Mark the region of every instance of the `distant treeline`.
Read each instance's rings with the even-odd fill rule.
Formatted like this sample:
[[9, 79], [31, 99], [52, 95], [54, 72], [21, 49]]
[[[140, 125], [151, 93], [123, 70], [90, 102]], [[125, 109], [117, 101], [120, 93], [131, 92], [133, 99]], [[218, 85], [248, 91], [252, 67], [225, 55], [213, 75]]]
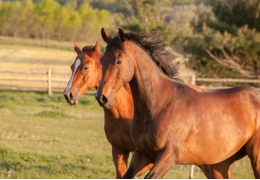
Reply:
[[[174, 11], [174, 5], [179, 4], [185, 4], [203, 2], [209, 1], [207, 0], [153, 0], [149, 1], [141, 0], [0, 0], [0, 35], [14, 37], [40, 39], [49, 39], [63, 41], [92, 41], [100, 39], [100, 31], [101, 27], [106, 28], [108, 32], [115, 34], [117, 29], [119, 26], [132, 31], [139, 32], [147, 32], [157, 30], [159, 29], [170, 44], [177, 35], [173, 32], [179, 29], [171, 22], [171, 16], [176, 19], [174, 14], [170, 13]], [[177, 18], [185, 27], [190, 25], [186, 24], [192, 17], [185, 18], [184, 20], [182, 16]], [[194, 4], [192, 8], [194, 12]]]
[[[198, 16], [195, 12], [199, 9], [201, 12], [210, 11], [210, 7], [198, 3], [203, 2], [205, 3], [209, 0], [152, 0], [148, 1], [144, 0], [0, 0], [0, 35], [13, 37], [39, 39], [47, 39], [63, 41], [85, 41], [89, 42], [101, 39], [100, 32], [101, 27], [105, 27], [108, 32], [115, 36], [118, 27], [122, 27], [130, 31], [139, 32], [147, 32], [159, 30], [166, 41], [171, 44], [180, 44], [182, 38], [187, 35], [192, 33], [191, 21], [196, 24], [198, 20]], [[177, 5], [179, 4], [186, 4], [184, 5]]]
[[78, 40], [85, 41], [97, 36], [97, 33], [100, 37], [100, 31], [101, 27], [108, 27], [108, 25], [113, 25], [110, 11], [105, 10], [101, 10], [95, 9], [88, 3], [82, 3], [77, 9], [77, 5], [76, 1], [68, 1], [62, 6], [57, 2], [53, 0], [45, 0], [39, 1], [35, 3], [31, 0], [26, 0], [24, 1], [16, 1], [12, 2], [4, 3], [0, 6], [0, 35], [16, 37], [30, 38], [41, 39], [49, 39], [67, 41]]

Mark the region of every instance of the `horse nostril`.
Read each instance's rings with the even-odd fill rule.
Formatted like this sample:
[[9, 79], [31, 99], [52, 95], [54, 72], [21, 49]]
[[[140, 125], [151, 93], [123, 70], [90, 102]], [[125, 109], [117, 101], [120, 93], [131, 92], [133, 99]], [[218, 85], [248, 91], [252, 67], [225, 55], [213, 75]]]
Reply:
[[73, 98], [73, 96], [71, 92], [69, 92], [68, 96], [71, 101]]
[[101, 98], [102, 103], [106, 104], [108, 102], [107, 98], [103, 95], [102, 96], [102, 100]]

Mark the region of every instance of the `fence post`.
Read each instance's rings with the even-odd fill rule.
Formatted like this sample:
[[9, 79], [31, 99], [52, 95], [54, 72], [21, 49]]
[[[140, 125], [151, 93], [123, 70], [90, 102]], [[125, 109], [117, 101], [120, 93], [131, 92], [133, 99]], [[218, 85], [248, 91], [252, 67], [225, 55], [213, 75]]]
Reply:
[[48, 95], [51, 96], [52, 94], [51, 80], [51, 68], [49, 68], [48, 71]]
[[189, 179], [193, 179], [193, 177], [194, 165], [190, 165], [189, 174]]
[[[193, 177], [194, 165], [190, 165], [189, 174], [189, 179], [193, 179]], [[196, 75], [194, 74], [192, 74], [191, 79], [191, 84], [196, 85]]]
[[194, 74], [192, 74], [191, 79], [191, 84], [196, 85], [196, 75]]

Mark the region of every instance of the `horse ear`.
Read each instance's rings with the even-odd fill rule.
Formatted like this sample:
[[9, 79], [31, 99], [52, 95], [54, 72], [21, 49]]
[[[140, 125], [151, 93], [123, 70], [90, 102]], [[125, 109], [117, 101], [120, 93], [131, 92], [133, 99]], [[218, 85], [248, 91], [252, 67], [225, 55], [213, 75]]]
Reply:
[[122, 43], [124, 43], [126, 39], [126, 37], [124, 31], [120, 28], [118, 28], [118, 37]]
[[111, 38], [105, 31], [103, 27], [101, 30], [101, 34], [104, 41], [108, 44], [110, 42]]
[[95, 47], [95, 52], [98, 52], [98, 41], [97, 40], [95, 46], [94, 49]]
[[77, 54], [81, 53], [79, 52], [81, 51], [79, 46], [77, 42], [75, 42], [75, 44], [74, 49]]

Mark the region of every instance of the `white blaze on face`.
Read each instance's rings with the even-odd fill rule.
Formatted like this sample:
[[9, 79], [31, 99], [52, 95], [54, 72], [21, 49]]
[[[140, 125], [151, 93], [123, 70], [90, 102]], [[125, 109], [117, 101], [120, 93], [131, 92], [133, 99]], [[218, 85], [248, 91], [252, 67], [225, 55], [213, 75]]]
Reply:
[[64, 93], [64, 94], [68, 94], [69, 90], [70, 91], [74, 77], [75, 73], [77, 70], [77, 69], [81, 63], [80, 59], [77, 59], [75, 64], [75, 68], [72, 76], [68, 84]]

